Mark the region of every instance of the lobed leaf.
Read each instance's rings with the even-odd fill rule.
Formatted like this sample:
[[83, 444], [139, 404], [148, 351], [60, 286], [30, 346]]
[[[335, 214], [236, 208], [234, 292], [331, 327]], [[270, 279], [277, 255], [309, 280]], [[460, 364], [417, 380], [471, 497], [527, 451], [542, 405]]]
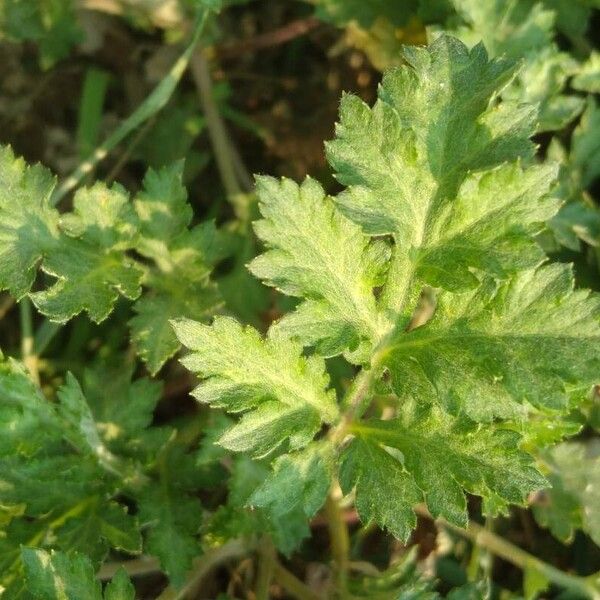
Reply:
[[308, 358], [301, 356], [301, 348], [294, 343], [284, 339], [263, 338], [251, 327], [244, 328], [233, 319], [219, 316], [210, 327], [188, 320], [175, 321], [173, 325], [180, 342], [193, 352], [181, 361], [188, 369], [206, 379], [191, 393], [200, 401], [230, 412], [245, 412], [241, 420], [224, 434], [220, 440], [221, 445], [233, 450], [249, 452], [257, 456], [265, 455], [285, 442], [293, 449], [303, 447], [311, 441], [323, 422], [330, 423], [336, 419], [338, 412], [334, 392], [326, 389], [328, 382], [323, 360], [315, 356]]
[[426, 403], [432, 400], [454, 414], [463, 413], [476, 420], [489, 421], [496, 417], [511, 418], [528, 413], [529, 404], [541, 409], [560, 411], [567, 408], [569, 386], [576, 384], [582, 387], [594, 385], [600, 370], [600, 363], [595, 350], [600, 342], [600, 298], [585, 291], [573, 291], [574, 283], [571, 268], [555, 263], [537, 270], [523, 271], [509, 281], [497, 287], [493, 283], [473, 292], [462, 294], [440, 294], [435, 317], [425, 325], [408, 332], [399, 332], [383, 353], [382, 363], [391, 371], [393, 388], [400, 398], [410, 397]]

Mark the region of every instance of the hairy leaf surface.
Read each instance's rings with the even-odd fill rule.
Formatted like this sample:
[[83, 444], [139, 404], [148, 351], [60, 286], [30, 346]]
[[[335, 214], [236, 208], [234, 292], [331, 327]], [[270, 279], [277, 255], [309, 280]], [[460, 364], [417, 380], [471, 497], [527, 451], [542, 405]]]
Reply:
[[[341, 482], [346, 492], [356, 485], [358, 510], [364, 521], [374, 520], [405, 540], [416, 522], [411, 506], [424, 500], [430, 512], [460, 526], [465, 526], [467, 522], [466, 500], [464, 490], [483, 497], [486, 510], [492, 514], [506, 510], [508, 503], [523, 504], [528, 493], [543, 487], [546, 482], [534, 466], [532, 457], [518, 449], [520, 437], [517, 433], [492, 426], [476, 425], [464, 419], [453, 419], [438, 409], [404, 409], [398, 419], [389, 421], [370, 420], [353, 427], [356, 437], [343, 457]], [[400, 498], [407, 498], [410, 502], [400, 501], [400, 510], [394, 511], [392, 503]], [[370, 473], [369, 460], [377, 465], [377, 475]], [[379, 484], [375, 487], [375, 477]]]
[[224, 434], [219, 443], [232, 450], [250, 452], [258, 456], [266, 454], [287, 440], [291, 448], [300, 448], [309, 443], [323, 422], [331, 423], [338, 415], [334, 391], [326, 391], [328, 379], [324, 369], [324, 361], [316, 356], [308, 358], [303, 357], [299, 345], [284, 339], [262, 339], [259, 333], [251, 327], [244, 328], [232, 318], [220, 317], [210, 327], [187, 319], [175, 322], [174, 327], [179, 340], [193, 352], [183, 359], [185, 367], [207, 379], [192, 392], [198, 400], [231, 412], [244, 412], [241, 420]]
[[563, 410], [567, 407], [569, 386], [576, 383], [582, 386], [594, 384], [599, 373], [600, 363], [595, 349], [600, 342], [600, 299], [584, 291], [574, 291], [571, 268], [556, 264], [536, 270], [521, 272], [510, 281], [497, 287], [492, 283], [472, 293], [440, 295], [435, 316], [429, 323], [410, 332], [400, 332], [385, 352], [383, 362], [392, 373], [393, 387], [400, 398], [411, 397], [423, 402], [436, 401], [453, 413], [464, 413], [476, 420], [490, 420], [495, 417], [510, 418], [527, 412], [529, 404], [542, 409]]

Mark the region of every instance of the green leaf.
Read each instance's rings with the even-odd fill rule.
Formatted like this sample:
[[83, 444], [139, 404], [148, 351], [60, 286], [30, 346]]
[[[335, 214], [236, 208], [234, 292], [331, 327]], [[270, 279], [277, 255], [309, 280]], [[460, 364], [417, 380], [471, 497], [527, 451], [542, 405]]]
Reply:
[[[531, 167], [523, 170], [518, 164], [499, 166], [506, 162], [531, 158], [534, 148], [528, 138], [533, 132], [534, 110], [506, 102], [498, 104], [492, 100], [515, 73], [515, 63], [503, 59], [489, 60], [482, 45], [469, 50], [454, 38], [440, 36], [429, 48], [410, 48], [405, 51], [408, 66], [389, 71], [384, 77], [377, 102], [372, 109], [353, 96], [343, 97], [336, 139], [328, 144], [328, 156], [340, 182], [348, 187], [337, 199], [341, 210], [371, 235], [393, 234], [395, 246], [382, 302], [394, 312], [410, 313], [423, 282], [456, 290], [477, 286], [478, 278], [473, 269], [479, 269], [503, 278], [511, 271], [538, 263], [543, 255], [531, 240], [531, 235], [541, 229], [541, 222], [556, 212], [559, 204], [542, 198], [553, 175], [552, 167]], [[516, 250], [510, 261], [506, 258], [512, 247]], [[521, 251], [523, 259], [511, 265]]]
[[82, 37], [82, 33], [76, 19], [75, 3], [70, 0], [5, 0], [0, 7], [0, 38], [6, 37], [15, 41], [22, 41], [31, 40], [39, 45], [40, 61], [43, 68], [50, 68], [59, 60], [67, 56], [72, 46], [80, 41]]
[[[344, 456], [342, 479], [345, 492], [357, 485], [357, 508], [365, 521], [375, 520], [403, 539], [407, 538], [415, 523], [412, 505], [424, 501], [432, 514], [460, 526], [467, 525], [467, 510], [464, 490], [483, 497], [485, 511], [492, 514], [506, 511], [508, 504], [523, 504], [529, 492], [543, 488], [546, 482], [534, 466], [532, 457], [519, 450], [520, 435], [494, 426], [481, 426], [464, 419], [454, 419], [440, 410], [406, 407], [397, 420], [385, 421], [370, 420], [353, 426], [352, 430], [357, 436]], [[372, 469], [378, 469], [377, 480], [388, 480], [387, 487], [393, 486], [397, 490], [387, 503], [384, 497], [388, 489], [376, 487], [369, 493], [364, 480], [369, 456], [375, 458]], [[388, 514], [378, 512], [392, 500], [400, 497], [400, 489], [405, 489], [406, 496], [413, 501], [395, 515], [388, 509]], [[358, 499], [359, 492], [368, 496], [368, 505], [362, 505]]]
[[85, 309], [96, 323], [107, 318], [120, 294], [129, 299], [136, 299], [141, 294], [141, 280], [143, 272], [140, 266], [126, 256], [124, 251], [133, 246], [137, 232], [134, 213], [124, 190], [116, 185], [109, 189], [104, 184], [97, 183], [92, 188], [80, 190], [75, 195], [73, 212], [61, 218], [61, 228], [66, 234], [53, 252], [49, 253], [42, 266], [44, 271], [58, 280], [47, 289], [30, 295], [38, 310], [53, 320], [63, 323]]
[[351, 443], [342, 456], [340, 474], [340, 483], [343, 491], [347, 494], [356, 489], [355, 505], [361, 519], [366, 523], [375, 522], [401, 540], [407, 540], [416, 524], [416, 517], [413, 511], [413, 506], [422, 500], [422, 494], [413, 479], [405, 470], [401, 462], [381, 446], [357, 437]]
[[512, 59], [523, 59], [523, 66], [513, 82], [502, 93], [502, 98], [539, 105], [539, 120], [536, 131], [560, 130], [578, 115], [583, 107], [583, 100], [579, 97], [564, 94], [568, 78], [577, 72], [577, 62], [569, 55], [559, 51], [553, 41], [555, 34], [555, 12], [544, 7], [543, 3], [490, 1], [481, 3], [476, 0], [451, 0], [464, 24], [449, 23], [449, 31], [470, 46], [482, 41], [492, 56], [506, 56]]
[[536, 520], [543, 526], [549, 528], [556, 537], [566, 542], [572, 541], [575, 529], [581, 529], [589, 535], [596, 544], [600, 544], [600, 449], [595, 439], [588, 443], [574, 442], [566, 442], [542, 453], [541, 460], [548, 470], [548, 479], [551, 486], [534, 500], [533, 510]]
[[586, 62], [582, 65], [577, 74], [572, 81], [572, 85], [575, 89], [592, 93], [600, 93], [600, 52], [593, 51]]
[[179, 161], [158, 170], [148, 169], [143, 181], [143, 189], [133, 202], [140, 221], [140, 232], [142, 239], [140, 243], [141, 251], [144, 251], [144, 244], [147, 243], [149, 247], [143, 254], [155, 257], [159, 250], [153, 250], [152, 244], [166, 244], [170, 241], [186, 231], [193, 217], [193, 211], [187, 200], [187, 190], [182, 186], [183, 161]]
[[307, 518], [311, 518], [323, 505], [331, 485], [333, 461], [332, 449], [331, 445], [323, 442], [316, 442], [296, 453], [283, 455], [275, 460], [273, 470], [264, 481], [253, 493], [247, 502], [251, 505], [264, 508], [269, 516], [275, 521], [299, 509], [305, 514]]
[[116, 439], [137, 436], [152, 424], [154, 410], [162, 394], [162, 383], [145, 378], [132, 380], [135, 367], [134, 361], [124, 364], [120, 359], [118, 362], [100, 361], [85, 370], [83, 382], [86, 397], [95, 421], [105, 444], [109, 445]]
[[199, 320], [206, 320], [221, 308], [222, 302], [216, 286], [209, 281], [209, 269], [201, 253], [196, 250], [193, 232], [188, 236], [182, 237], [176, 245], [171, 247], [170, 254], [171, 261], [169, 270], [159, 270], [148, 273], [143, 284], [149, 288], [147, 293], [135, 303], [133, 309], [136, 315], [129, 321], [133, 340], [137, 346], [138, 352], [152, 374], [158, 372], [162, 365], [179, 350], [180, 345], [170, 324], [171, 320], [183, 316]]
[[55, 185], [55, 179], [48, 170], [39, 165], [27, 166], [21, 157], [16, 159], [10, 147], [0, 147], [0, 290], [8, 289], [16, 299], [22, 298], [30, 289], [35, 278], [38, 264], [47, 253], [55, 247], [58, 237], [58, 212], [51, 207], [49, 200]]
[[168, 321], [183, 316], [199, 320], [206, 319], [217, 311], [222, 303], [216, 287], [209, 279], [211, 268], [226, 253], [223, 242], [212, 221], [188, 230], [194, 212], [187, 202], [187, 193], [182, 184], [183, 165], [181, 161], [158, 171], [149, 170], [144, 180], [144, 188], [134, 202], [140, 222], [140, 238], [136, 248], [140, 253], [154, 261], [156, 267], [147, 271], [143, 283], [148, 290], [134, 306], [135, 315], [130, 321], [132, 337], [138, 348], [138, 352], [147, 365], [151, 373], [155, 374], [169, 358], [179, 350], [180, 345]]
[[565, 410], [568, 404], [568, 391], [571, 384], [590, 387], [596, 382], [600, 366], [596, 350], [600, 341], [600, 298], [582, 290], [573, 291], [574, 284], [571, 269], [565, 265], [555, 264], [537, 270], [521, 272], [510, 281], [497, 286], [491, 282], [475, 292], [460, 294], [440, 294], [435, 316], [425, 325], [408, 332], [400, 331], [383, 352], [382, 363], [391, 371], [393, 388], [400, 398], [412, 397], [422, 402], [436, 401], [454, 414], [464, 413], [476, 420], [488, 421], [495, 417], [508, 418], [527, 415], [529, 404], [542, 409]]
[[320, 354], [326, 356], [338, 354], [346, 349], [355, 350], [361, 342], [370, 342], [378, 337], [379, 321], [373, 289], [381, 281], [383, 269], [389, 257], [388, 246], [382, 242], [373, 243], [364, 235], [359, 227], [341, 215], [330, 198], [326, 196], [320, 184], [309, 178], [300, 187], [289, 180], [277, 181], [271, 178], [261, 177], [257, 179], [257, 192], [263, 219], [254, 223], [257, 234], [270, 249], [250, 263], [251, 272], [266, 283], [289, 295], [307, 298], [294, 312], [283, 317], [271, 331], [271, 335], [295, 338], [304, 345], [316, 345]]
[[135, 589], [128, 576], [125, 570], [121, 567], [113, 577], [106, 587], [104, 594], [104, 600], [135, 600]]
[[182, 475], [183, 471], [192, 465], [193, 459], [178, 452], [171, 447], [167, 447], [161, 454], [157, 463], [158, 482], [145, 488], [138, 497], [140, 522], [148, 529], [145, 545], [145, 550], [159, 558], [162, 568], [176, 587], [182, 585], [191, 566], [193, 558], [200, 554], [200, 548], [196, 536], [202, 521], [202, 506], [197, 499], [189, 494], [186, 479]]
[[211, 327], [188, 320], [175, 321], [173, 325], [180, 342], [193, 352], [181, 361], [191, 371], [198, 374], [206, 380], [192, 392], [198, 400], [231, 412], [245, 412], [239, 422], [225, 433], [219, 443], [231, 450], [249, 452], [257, 456], [265, 455], [285, 442], [293, 449], [301, 448], [310, 442], [323, 422], [332, 423], [338, 414], [334, 391], [326, 391], [328, 381], [323, 360], [315, 356], [306, 358], [301, 355], [301, 348], [294, 343], [284, 339], [262, 339], [259, 333], [251, 327], [244, 328], [232, 318], [217, 317]]
[[135, 600], [135, 590], [123, 567], [118, 571], [107, 585], [103, 596], [100, 582], [96, 580], [93, 565], [84, 555], [76, 553], [48, 552], [40, 549], [22, 548], [22, 559], [24, 564], [28, 590], [36, 600], [103, 600]]
[[49, 553], [44, 551], [25, 547], [22, 552], [22, 557], [25, 568], [27, 587], [34, 598], [41, 600], [80, 600], [84, 598], [91, 600], [102, 600], [102, 590], [100, 582], [96, 580], [92, 563], [83, 555], [77, 554], [69, 555], [58, 552]]
[[21, 546], [42, 546], [56, 548], [68, 552], [79, 551], [87, 555], [95, 567], [103, 560], [111, 547], [132, 554], [140, 554], [142, 547], [138, 521], [118, 502], [125, 478], [133, 477], [135, 470], [129, 463], [111, 453], [105, 446], [91, 412], [75, 379], [71, 375], [59, 392], [59, 403], [51, 403], [42, 396], [20, 364], [12, 360], [0, 363], [0, 392], [2, 399], [0, 410], [0, 479], [2, 483], [2, 504], [13, 508], [9, 519], [3, 519], [0, 549], [0, 584], [16, 590], [23, 585], [19, 556]]

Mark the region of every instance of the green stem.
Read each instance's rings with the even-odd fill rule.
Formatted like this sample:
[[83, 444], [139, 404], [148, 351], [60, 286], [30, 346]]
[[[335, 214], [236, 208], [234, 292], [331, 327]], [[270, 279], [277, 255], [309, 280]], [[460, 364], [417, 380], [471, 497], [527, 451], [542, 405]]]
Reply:
[[238, 182], [234, 161], [231, 152], [231, 144], [226, 128], [214, 99], [212, 82], [208, 63], [203, 53], [199, 51], [193, 54], [190, 63], [191, 72], [198, 91], [204, 114], [206, 118], [207, 126], [219, 173], [228, 198], [232, 198], [242, 193], [242, 189]]
[[27, 297], [23, 297], [19, 303], [21, 334], [21, 348], [22, 360], [35, 382], [39, 385], [39, 375], [37, 357], [34, 351], [33, 321], [31, 300]]
[[323, 600], [320, 596], [314, 592], [305, 584], [289, 571], [282, 566], [279, 562], [275, 562], [274, 567], [274, 577], [278, 582], [290, 595], [298, 600]]
[[332, 554], [335, 563], [338, 594], [341, 599], [348, 598], [348, 575], [350, 544], [350, 539], [347, 526], [338, 502], [331, 492], [325, 502], [325, 512], [329, 530]]
[[270, 536], [265, 535], [260, 542], [259, 551], [259, 564], [256, 584], [255, 595], [256, 600], [269, 600], [270, 596], [270, 585], [273, 578], [275, 562], [276, 562], [276, 551]]
[[109, 581], [122, 567], [130, 577], [146, 575], [153, 573], [160, 573], [161, 569], [160, 564], [157, 558], [148, 556], [141, 556], [131, 560], [119, 562], [111, 562], [103, 564], [97, 573], [97, 578], [103, 581]]
[[84, 177], [94, 169], [96, 165], [108, 155], [121, 141], [142, 124], [160, 111], [167, 103], [175, 90], [189, 63], [195, 47], [205, 26], [210, 9], [204, 9], [194, 29], [191, 42], [173, 66], [167, 75], [154, 89], [151, 93], [127, 119], [108, 137], [102, 145], [98, 147], [88, 159], [82, 162], [54, 193], [51, 200], [55, 206], [63, 197], [80, 184]]
[[[588, 577], [581, 577], [567, 573], [541, 560], [493, 533], [475, 522], [471, 521], [465, 530], [442, 519], [436, 519], [442, 525], [490, 552], [523, 570], [532, 570], [539, 573], [552, 583], [563, 588], [577, 593], [594, 600], [600, 600], [600, 577], [596, 575]], [[417, 511], [420, 515], [432, 518], [430, 514], [423, 507], [418, 507]]]
[[222, 564], [245, 556], [251, 549], [243, 540], [235, 539], [213, 550], [208, 551], [197, 559], [194, 564], [194, 568], [190, 577], [183, 586], [183, 587], [177, 590], [171, 586], [167, 587], [157, 598], [157, 600], [183, 600], [196, 598], [206, 576], [215, 568]]

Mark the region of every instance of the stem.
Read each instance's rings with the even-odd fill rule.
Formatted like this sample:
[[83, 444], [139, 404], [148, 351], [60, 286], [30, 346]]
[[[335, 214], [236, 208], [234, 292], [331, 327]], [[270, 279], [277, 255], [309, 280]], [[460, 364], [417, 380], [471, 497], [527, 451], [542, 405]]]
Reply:
[[[470, 541], [523, 570], [534, 570], [544, 576], [548, 581], [561, 587], [583, 595], [594, 600], [600, 600], [600, 580], [599, 576], [581, 577], [567, 573], [541, 560], [493, 533], [475, 522], [471, 521], [466, 529], [460, 528], [442, 519], [435, 519], [438, 523]], [[422, 516], [434, 519], [424, 507], [417, 507], [416, 511]]]
[[320, 596], [314, 592], [305, 584], [289, 571], [282, 566], [277, 560], [274, 564], [274, 577], [289, 594], [298, 600], [323, 600]]
[[215, 52], [219, 58], [225, 58], [238, 57], [263, 48], [267, 48], [283, 44], [308, 33], [319, 26], [322, 23], [314, 17], [310, 17], [295, 20], [278, 29], [264, 33], [242, 41], [238, 43], [234, 43], [216, 47]]
[[332, 554], [335, 562], [338, 590], [339, 595], [342, 599], [347, 597], [348, 570], [349, 564], [350, 540], [347, 526], [337, 500], [331, 492], [325, 502], [325, 513], [327, 518], [330, 537]]
[[379, 370], [376, 364], [375, 356], [372, 367], [362, 369], [346, 393], [343, 403], [346, 409], [339, 423], [329, 431], [329, 439], [335, 444], [341, 444], [348, 432], [351, 423], [356, 419], [361, 417], [368, 408], [370, 401], [370, 391], [376, 375]]
[[256, 585], [255, 596], [256, 600], [269, 600], [270, 596], [270, 586], [273, 576], [276, 559], [276, 554], [274, 546], [270, 536], [265, 535], [260, 542], [259, 553], [259, 565]]
[[191, 57], [190, 66], [193, 78], [196, 85], [207, 123], [207, 127], [220, 176], [226, 192], [229, 197], [241, 194], [242, 190], [238, 182], [232, 157], [229, 136], [214, 99], [212, 83], [208, 62], [200, 50]]
[[157, 600], [182, 600], [195, 598], [203, 583], [204, 578], [215, 568], [222, 564], [231, 560], [237, 559], [247, 554], [252, 549], [243, 541], [238, 539], [234, 539], [219, 547], [206, 553], [196, 560], [194, 569], [190, 577], [181, 589], [177, 590], [171, 586], [167, 587], [157, 598]]
[[39, 377], [37, 357], [34, 351], [33, 320], [31, 302], [28, 297], [23, 297], [19, 303], [21, 334], [21, 348], [22, 360], [34, 381], [39, 385]]
[[160, 572], [161, 568], [158, 559], [148, 556], [142, 556], [138, 558], [121, 562], [110, 562], [102, 565], [97, 574], [97, 578], [103, 581], [110, 580], [122, 567], [130, 577], [150, 574]]

